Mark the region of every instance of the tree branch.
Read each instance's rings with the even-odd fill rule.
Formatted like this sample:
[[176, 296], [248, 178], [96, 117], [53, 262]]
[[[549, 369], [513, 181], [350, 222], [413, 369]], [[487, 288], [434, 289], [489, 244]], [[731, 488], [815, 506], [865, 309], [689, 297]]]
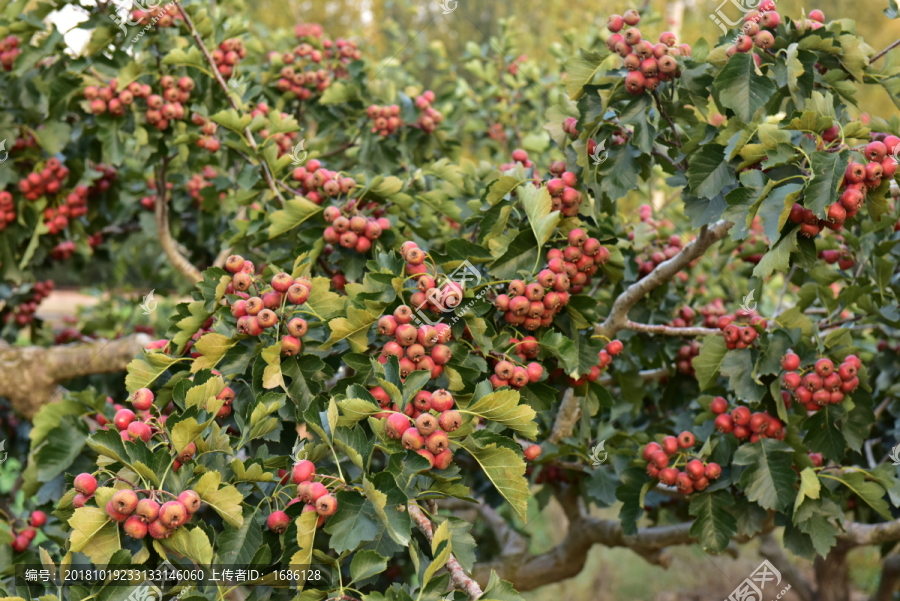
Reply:
[[784, 580], [791, 583], [792, 589], [801, 601], [816, 601], [817, 596], [810, 582], [785, 555], [780, 545], [771, 534], [767, 533], [760, 537], [761, 542], [758, 553], [775, 565], [784, 576]]
[[869, 62], [870, 65], [885, 55], [891, 50], [900, 45], [900, 39], [898, 39], [881, 51], [871, 58]]
[[177, 272], [183, 274], [194, 286], [203, 279], [200, 272], [179, 250], [170, 232], [168, 214], [168, 204], [166, 178], [168, 159], [164, 158], [157, 170], [157, 191], [155, 203], [155, 216], [159, 240], [164, 253]]
[[882, 571], [878, 589], [876, 593], [872, 596], [872, 601], [892, 601], [894, 592], [900, 588], [900, 555], [892, 553], [883, 559]]
[[[173, 0], [178, 8], [179, 12], [210, 67], [211, 71], [219, 86], [223, 90], [230, 105], [236, 112], [241, 110], [233, 98], [224, 79], [219, 71], [210, 53], [188, 14], [177, 0]], [[264, 176], [270, 189], [283, 206], [285, 201], [280, 192], [265, 160], [259, 160]], [[248, 144], [254, 151], [258, 151], [258, 146], [248, 125], [243, 132]]]
[[681, 252], [672, 258], [661, 263], [645, 277], [631, 285], [621, 294], [617, 297], [609, 314], [605, 321], [595, 327], [595, 335], [612, 339], [619, 330], [624, 328], [628, 322], [627, 315], [631, 308], [641, 300], [644, 296], [670, 279], [696, 259], [703, 255], [706, 250], [716, 242], [724, 238], [734, 224], [729, 221], [722, 220], [710, 226], [703, 226], [697, 238], [685, 245]]
[[[446, 567], [451, 576], [451, 581], [455, 587], [469, 595], [470, 601], [474, 601], [483, 595], [482, 590], [477, 582], [466, 574], [456, 558], [451, 554], [446, 563]], [[408, 510], [410, 515], [418, 527], [430, 542], [433, 538], [433, 525], [431, 521], [422, 511], [417, 505], [410, 504]]]
[[548, 440], [554, 444], [558, 444], [565, 438], [571, 435], [575, 425], [580, 417], [581, 410], [579, 398], [575, 396], [573, 388], [567, 388], [564, 393], [563, 398], [556, 416], [553, 428]]
[[722, 333], [719, 329], [699, 327], [678, 327], [663, 325], [637, 323], [627, 320], [622, 328], [641, 332], [671, 336], [687, 337], [698, 336], [700, 337]]
[[83, 375], [118, 372], [124, 370], [128, 364], [152, 339], [146, 334], [138, 333], [110, 341], [100, 340], [88, 343], [47, 347], [32, 346], [24, 347], [9, 346], [0, 348], [0, 372], [16, 376], [0, 378], [0, 396], [8, 398], [16, 410], [30, 421], [40, 408], [62, 392], [61, 383]]

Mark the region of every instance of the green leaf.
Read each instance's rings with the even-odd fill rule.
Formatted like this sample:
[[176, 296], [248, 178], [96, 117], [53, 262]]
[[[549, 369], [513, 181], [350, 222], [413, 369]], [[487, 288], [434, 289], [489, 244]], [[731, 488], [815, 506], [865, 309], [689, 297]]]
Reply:
[[526, 214], [539, 248], [541, 248], [548, 242], [561, 219], [561, 212], [552, 210], [552, 202], [548, 189], [544, 187], [537, 188], [529, 185], [521, 187], [518, 191], [518, 195]]
[[386, 530], [391, 539], [400, 545], [405, 547], [409, 544], [411, 524], [409, 513], [403, 508], [408, 500], [396, 483], [393, 476], [386, 471], [375, 475], [373, 480], [363, 479], [363, 493], [371, 504], [378, 519]]
[[495, 487], [510, 504], [520, 518], [526, 520], [528, 500], [531, 496], [524, 474], [526, 467], [522, 458], [514, 451], [506, 447], [500, 447], [493, 443], [481, 447], [470, 437], [464, 440], [461, 444], [478, 462]]
[[756, 443], [745, 444], [738, 448], [734, 456], [733, 464], [747, 466], [741, 475], [739, 482], [748, 498], [766, 509], [783, 511], [790, 507], [795, 498], [794, 485], [796, 475], [792, 468], [792, 447], [781, 441], [765, 438]]
[[318, 316], [323, 320], [327, 320], [339, 314], [343, 314], [347, 299], [332, 290], [330, 278], [318, 276], [312, 279], [312, 287], [309, 297], [304, 305], [304, 307], [314, 314]]
[[565, 80], [566, 90], [570, 99], [577, 100], [585, 93], [584, 86], [591, 83], [595, 76], [601, 72], [604, 59], [610, 56], [606, 53], [596, 53], [581, 49], [577, 57], [573, 57], [567, 60], [564, 65], [566, 76]]
[[692, 365], [695, 371], [696, 377], [701, 390], [705, 390], [714, 384], [719, 374], [720, 369], [728, 350], [725, 344], [724, 338], [720, 335], [711, 335], [705, 339], [701, 347], [700, 353], [692, 360]]
[[203, 335], [194, 345], [194, 349], [203, 355], [195, 359], [191, 366], [191, 372], [195, 373], [203, 369], [213, 369], [225, 355], [228, 350], [236, 345], [238, 342], [218, 333], [211, 332]]
[[249, 126], [253, 119], [249, 114], [241, 115], [234, 108], [230, 108], [209, 116], [211, 121], [240, 135], [244, 135], [244, 130]]
[[734, 504], [731, 494], [727, 491], [705, 492], [695, 496], [690, 502], [689, 513], [697, 518], [690, 527], [690, 535], [697, 539], [701, 547], [706, 551], [716, 553], [723, 551], [728, 545], [732, 536], [737, 533], [737, 521], [728, 509]]
[[175, 424], [171, 431], [170, 439], [177, 453], [179, 453], [187, 447], [192, 442], [198, 438], [205, 428], [207, 424], [199, 424], [194, 417], [189, 417]]
[[765, 394], [765, 386], [755, 380], [753, 373], [753, 360], [751, 351], [747, 349], [735, 349], [727, 352], [720, 368], [721, 374], [729, 378], [729, 385], [738, 397], [753, 402], [759, 402]]
[[238, 489], [229, 484], [219, 489], [221, 481], [221, 472], [211, 471], [204, 474], [193, 486], [193, 490], [229, 524], [236, 528], [240, 528], [243, 523], [243, 517], [241, 505], [244, 497]]
[[226, 523], [223, 530], [216, 540], [217, 552], [217, 563], [239, 565], [249, 565], [262, 544], [263, 536], [261, 527], [255, 520], [256, 509], [248, 506], [244, 511], [242, 526], [236, 528]]
[[186, 527], [179, 527], [172, 532], [169, 537], [154, 542], [161, 545], [165, 548], [204, 566], [212, 564], [213, 552], [212, 546], [207, 535], [201, 527], [190, 529]]
[[866, 475], [860, 472], [845, 473], [839, 477], [828, 474], [829, 478], [839, 481], [851, 490], [861, 499], [865, 502], [876, 512], [882, 517], [887, 520], [893, 519], [887, 502], [885, 499], [886, 493], [885, 489], [879, 484], [873, 481], [867, 480]]
[[279, 341], [261, 351], [260, 356], [267, 364], [263, 372], [262, 379], [262, 387], [265, 389], [270, 389], [278, 387], [285, 387], [281, 369], [281, 342]]
[[790, 262], [790, 254], [798, 249], [798, 243], [796, 229], [790, 231], [777, 242], [763, 257], [754, 269], [752, 273], [753, 276], [760, 279], [765, 279], [775, 271], [783, 272], [787, 272]]
[[323, 207], [303, 197], [298, 197], [286, 201], [283, 209], [278, 210], [269, 215], [269, 220], [271, 223], [268, 230], [268, 235], [270, 240], [293, 229], [323, 210]]
[[722, 105], [733, 110], [741, 121], [748, 123], [752, 120], [754, 113], [768, 102], [776, 91], [775, 85], [770, 78], [757, 74], [754, 60], [751, 54], [738, 53], [730, 57], [727, 63], [714, 80], [714, 86], [719, 92], [719, 99]]
[[375, 510], [370, 502], [365, 498], [354, 492], [341, 491], [337, 494], [338, 510], [326, 523], [324, 530], [331, 535], [330, 545], [335, 552], [340, 553], [355, 549], [363, 542], [370, 541], [376, 538], [382, 530], [382, 526], [378, 523]]
[[345, 339], [353, 352], [365, 352], [368, 348], [368, 334], [371, 327], [378, 319], [381, 314], [377, 315], [351, 305], [347, 307], [347, 318], [339, 317], [329, 321], [328, 326], [331, 331], [329, 339], [321, 345], [320, 350], [327, 350]]
[[174, 357], [170, 357], [162, 353], [143, 353], [128, 364], [125, 383], [127, 391], [131, 393], [140, 388], [148, 387], [171, 366], [179, 360]]
[[451, 554], [451, 541], [448, 521], [443, 521], [434, 531], [432, 542], [432, 549], [433, 559], [430, 565], [426, 569], [423, 576], [422, 585], [424, 588], [428, 584], [436, 572], [445, 566]]
[[818, 499], [820, 494], [821, 485], [815, 471], [812, 467], [805, 467], [800, 474], [800, 485], [797, 497], [794, 506], [794, 512], [796, 513], [800, 506], [806, 498], [814, 499]]
[[[67, 417], [60, 426], [51, 430], [45, 441], [35, 454], [35, 461], [37, 465], [37, 477], [40, 482], [48, 482], [70, 467], [81, 452], [85, 444], [87, 432], [83, 421], [73, 421], [73, 417]], [[3, 453], [4, 458], [7, 453]]]
[[[311, 566], [313, 562], [314, 544], [317, 527], [318, 515], [314, 512], [305, 512], [295, 519], [295, 523], [297, 528], [297, 542], [299, 549], [291, 558], [290, 565], [295, 566]], [[301, 591], [306, 582], [298, 582], [299, 588]]]
[[691, 156], [690, 162], [687, 173], [687, 179], [693, 193], [698, 197], [711, 199], [722, 193], [726, 187], [732, 186], [737, 183], [734, 170], [728, 163], [725, 153], [725, 147], [717, 144], [707, 144]]
[[808, 183], [804, 194], [805, 200], [804, 206], [811, 210], [819, 217], [824, 217], [828, 206], [838, 201], [840, 195], [839, 186], [849, 161], [849, 150], [844, 150], [839, 153], [820, 151], [813, 152], [810, 156], [812, 178]]
[[338, 426], [345, 426], [349, 427], [366, 418], [371, 415], [383, 411], [378, 405], [364, 399], [357, 399], [355, 398], [336, 401], [342, 415], [338, 422]]
[[67, 521], [72, 530], [69, 539], [71, 552], [84, 552], [95, 564], [107, 564], [110, 557], [121, 548], [118, 525], [111, 521], [103, 509], [96, 507], [82, 507], [75, 510], [73, 516]]
[[465, 412], [477, 415], [489, 420], [500, 423], [527, 438], [533, 440], [537, 437], [538, 429], [535, 421], [536, 413], [528, 404], [519, 404], [520, 396], [518, 392], [513, 390], [502, 390], [488, 394], [466, 408]]
[[351, 582], [359, 582], [381, 573], [386, 569], [388, 558], [374, 551], [368, 550], [356, 552], [353, 558], [350, 565]]
[[846, 441], [836, 422], [843, 417], [845, 411], [842, 406], [829, 404], [823, 407], [806, 419], [803, 425], [807, 432], [803, 440], [808, 446], [810, 450], [822, 453], [826, 458], [839, 463], [845, 453]]
[[484, 198], [490, 206], [494, 206], [506, 197], [511, 191], [515, 189], [519, 181], [515, 176], [503, 175], [498, 179], [493, 181], [487, 186]]

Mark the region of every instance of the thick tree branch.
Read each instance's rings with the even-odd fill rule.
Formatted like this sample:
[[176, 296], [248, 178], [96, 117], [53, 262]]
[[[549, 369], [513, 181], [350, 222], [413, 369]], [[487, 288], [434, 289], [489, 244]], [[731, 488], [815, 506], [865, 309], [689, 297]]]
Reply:
[[900, 541], [900, 519], [876, 524], [865, 524], [852, 522], [843, 524], [844, 532], [837, 537], [852, 546], [880, 545], [884, 543]]
[[124, 370], [128, 364], [152, 339], [147, 335], [140, 333], [109, 341], [105, 340], [49, 347], [18, 347], [12, 346], [0, 347], [0, 372], [10, 376], [0, 378], [0, 396], [8, 398], [15, 409], [25, 417], [31, 419], [43, 405], [62, 392], [59, 384], [83, 375], [118, 372]]
[[812, 585], [806, 577], [784, 553], [780, 545], [771, 534], [767, 533], [760, 537], [761, 543], [759, 549], [759, 554], [770, 561], [782, 574], [783, 580], [790, 583], [795, 594], [803, 601], [816, 601], [816, 594]]
[[[504, 518], [492, 507], [483, 501], [477, 504], [460, 500], [449, 498], [440, 502], [440, 506], [455, 513], [468, 514], [471, 518], [479, 514], [487, 523], [495, 537], [503, 555], [514, 555], [527, 551], [527, 540], [512, 528], [508, 524]], [[467, 521], [475, 522], [474, 518]]]
[[177, 272], [182, 274], [195, 285], [203, 279], [200, 272], [179, 250], [170, 232], [168, 214], [168, 197], [166, 184], [167, 158], [163, 160], [157, 171], [157, 191], [155, 203], [155, 216], [159, 241], [164, 253]]
[[646, 324], [638, 323], [627, 320], [622, 328], [640, 332], [670, 336], [686, 337], [705, 336], [722, 333], [719, 329], [699, 327], [676, 327], [664, 325]]
[[581, 411], [579, 398], [575, 396], [573, 388], [568, 388], [564, 393], [562, 401], [558, 410], [552, 431], [548, 439], [552, 444], [558, 444], [565, 438], [571, 435], [575, 425], [580, 417]]
[[727, 233], [734, 224], [729, 221], [722, 220], [710, 226], [703, 226], [697, 238], [685, 245], [681, 252], [672, 258], [661, 263], [645, 277], [631, 285], [616, 299], [608, 316], [604, 322], [596, 326], [595, 331], [596, 335], [610, 339], [614, 338], [617, 332], [625, 327], [628, 322], [628, 313], [632, 307], [653, 290], [668, 281], [693, 261], [703, 255], [708, 248], [725, 237]]
[[872, 601], [892, 601], [894, 597], [893, 593], [900, 588], [900, 555], [896, 554], [891, 554], [883, 559], [882, 571], [878, 589], [872, 598]]
[[[191, 19], [178, 0], [174, 1], [185, 23], [190, 30], [191, 34], [205, 58], [216, 81], [225, 94], [230, 106], [236, 111], [241, 111], [238, 105], [234, 100], [228, 87], [217, 67], [213, 58], [195, 27]], [[285, 201], [277, 187], [275, 178], [270, 171], [268, 165], [264, 160], [260, 160], [264, 176], [270, 189], [283, 205]], [[248, 145], [255, 151], [259, 149], [252, 132], [248, 126], [243, 132]]]
[[[451, 554], [446, 563], [446, 567], [451, 576], [451, 581], [455, 587], [469, 595], [470, 601], [474, 601], [483, 595], [482, 590], [477, 582], [466, 574], [456, 558]], [[430, 542], [433, 537], [433, 524], [418, 506], [410, 504], [408, 509], [411, 517], [419, 528]]]

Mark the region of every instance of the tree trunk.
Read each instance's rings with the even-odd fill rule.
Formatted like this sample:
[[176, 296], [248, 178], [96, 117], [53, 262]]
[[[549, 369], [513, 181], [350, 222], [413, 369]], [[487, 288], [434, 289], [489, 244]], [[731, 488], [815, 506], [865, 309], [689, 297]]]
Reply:
[[872, 598], [872, 601], [892, 601], [894, 592], [900, 588], [900, 555], [896, 554], [890, 554], [884, 559], [880, 583], [878, 589]]
[[123, 371], [129, 363], [152, 339], [147, 335], [140, 333], [113, 340], [100, 340], [92, 342], [48, 347], [31, 346], [27, 347], [0, 345], [0, 395], [9, 399], [16, 411], [29, 420], [34, 416], [41, 407], [62, 393], [61, 383], [82, 375]]
[[851, 547], [845, 543], [839, 542], [826, 557], [817, 556], [814, 563], [814, 568], [817, 584], [817, 593], [818, 601], [850, 601], [850, 590], [849, 571], [847, 561], [847, 554]]

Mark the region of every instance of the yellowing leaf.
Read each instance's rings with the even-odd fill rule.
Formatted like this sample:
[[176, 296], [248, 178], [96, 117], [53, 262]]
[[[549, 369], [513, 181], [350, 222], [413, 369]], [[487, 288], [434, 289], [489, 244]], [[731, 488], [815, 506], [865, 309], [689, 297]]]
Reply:
[[227, 351], [238, 343], [238, 342], [218, 333], [207, 333], [200, 338], [193, 347], [203, 355], [195, 359], [191, 367], [191, 372], [196, 373], [202, 369], [213, 368], [224, 356]]
[[463, 440], [462, 445], [478, 462], [495, 487], [507, 500], [520, 518], [525, 520], [526, 516], [528, 500], [531, 496], [527, 482], [524, 477], [526, 467], [523, 459], [514, 451], [506, 447], [500, 447], [493, 443], [480, 447], [471, 437]]
[[226, 485], [220, 489], [221, 476], [219, 472], [210, 471], [204, 474], [197, 483], [193, 485], [193, 490], [228, 523], [236, 528], [240, 528], [243, 522], [241, 504], [244, 496], [232, 485]]
[[179, 527], [172, 532], [169, 537], [158, 541], [165, 548], [194, 561], [201, 565], [208, 565], [212, 562], [213, 550], [209, 539], [201, 527], [195, 527], [190, 530], [186, 527]]
[[327, 322], [331, 332], [329, 339], [321, 346], [321, 350], [328, 350], [339, 342], [346, 340], [352, 352], [364, 352], [368, 347], [368, 331], [377, 320], [380, 315], [375, 315], [366, 310], [358, 309], [351, 304], [347, 308], [347, 318], [339, 317]]
[[500, 390], [486, 395], [471, 405], [467, 407], [465, 411], [502, 424], [530, 439], [534, 439], [537, 435], [537, 425], [534, 420], [536, 416], [535, 411], [527, 404], [519, 404], [520, 396], [518, 392], [513, 390]]

